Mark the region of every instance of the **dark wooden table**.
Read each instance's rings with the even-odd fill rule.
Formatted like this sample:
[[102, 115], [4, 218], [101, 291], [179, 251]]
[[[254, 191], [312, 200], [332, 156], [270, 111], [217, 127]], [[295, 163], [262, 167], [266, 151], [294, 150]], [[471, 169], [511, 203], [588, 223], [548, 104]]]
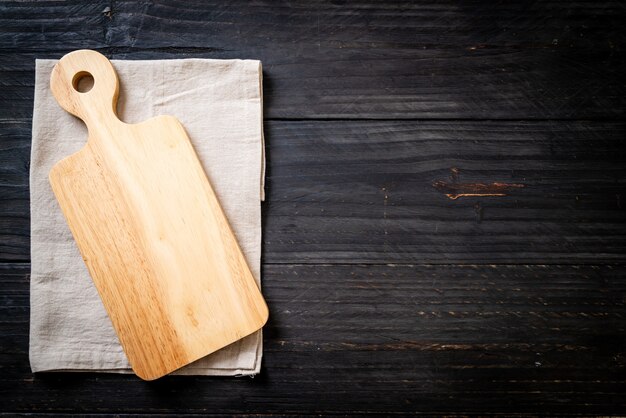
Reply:
[[[625, 39], [626, 6], [621, 1], [427, 1], [412, 3], [371, 1], [211, 3], [200, 1], [109, 1], [82, 2], [1, 2], [0, 12], [0, 410], [8, 413], [181, 414], [258, 414], [433, 413], [626, 414], [626, 200]], [[29, 297], [29, 161], [35, 58], [56, 58], [78, 48], [91, 48], [117, 59], [188, 58], [250, 58], [263, 60], [268, 168], [267, 200], [264, 204], [263, 281], [272, 317], [266, 328], [262, 374], [252, 378], [169, 377], [148, 384], [133, 376], [59, 373], [32, 375], [28, 363]]]

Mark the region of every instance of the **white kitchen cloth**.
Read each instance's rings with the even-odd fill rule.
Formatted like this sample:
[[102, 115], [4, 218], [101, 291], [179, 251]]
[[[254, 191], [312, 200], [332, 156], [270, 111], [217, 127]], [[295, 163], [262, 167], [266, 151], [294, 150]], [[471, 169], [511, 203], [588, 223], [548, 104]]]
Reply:
[[[261, 63], [254, 60], [183, 59], [142, 61], [112, 60], [120, 81], [118, 115], [124, 122], [137, 123], [158, 115], [171, 115], [177, 117], [185, 128], [223, 207], [255, 278], [260, 282], [261, 228], [260, 202], [263, 198], [264, 170]], [[57, 60], [36, 60], [36, 73], [30, 175], [31, 228], [31, 287], [30, 362], [33, 372], [48, 371], [100, 371], [123, 373], [132, 372], [99, 296], [51, 189], [48, 179], [50, 168], [61, 159], [77, 151], [86, 143], [87, 130], [83, 122], [63, 110], [56, 101], [49, 87], [50, 75]], [[259, 373], [262, 353], [262, 336], [260, 331], [173, 373], [187, 375], [251, 375]]]

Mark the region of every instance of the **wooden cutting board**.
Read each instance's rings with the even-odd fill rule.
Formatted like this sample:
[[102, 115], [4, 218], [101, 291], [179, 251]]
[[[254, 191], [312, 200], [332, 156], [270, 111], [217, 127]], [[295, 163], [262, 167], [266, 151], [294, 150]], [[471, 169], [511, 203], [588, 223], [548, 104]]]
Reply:
[[[110, 62], [96, 51], [80, 50], [65, 55], [54, 68], [51, 78], [51, 90], [62, 108], [84, 120], [89, 130], [87, 143], [81, 150], [57, 163], [50, 171], [50, 183], [134, 372], [145, 380], [155, 379], [224, 347], [260, 329], [267, 320], [268, 310], [221, 207], [182, 125], [173, 116], [159, 116], [138, 124], [126, 124], [116, 117], [116, 108], [119, 86], [116, 72]], [[78, 92], [78, 80], [89, 75], [93, 76], [94, 86], [87, 92]]]

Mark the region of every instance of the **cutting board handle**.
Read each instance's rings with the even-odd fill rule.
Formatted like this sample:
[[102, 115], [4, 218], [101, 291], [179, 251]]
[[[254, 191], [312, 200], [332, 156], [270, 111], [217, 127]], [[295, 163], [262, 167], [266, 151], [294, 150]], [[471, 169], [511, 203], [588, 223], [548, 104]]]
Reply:
[[[83, 120], [91, 131], [98, 125], [106, 125], [112, 122], [119, 122], [116, 113], [116, 109], [119, 90], [119, 84], [116, 72], [109, 60], [104, 55], [92, 50], [77, 50], [62, 57], [53, 69], [50, 82], [53, 94], [59, 104], [67, 111]], [[79, 92], [79, 82], [84, 76], [93, 76], [93, 87], [85, 92]]]

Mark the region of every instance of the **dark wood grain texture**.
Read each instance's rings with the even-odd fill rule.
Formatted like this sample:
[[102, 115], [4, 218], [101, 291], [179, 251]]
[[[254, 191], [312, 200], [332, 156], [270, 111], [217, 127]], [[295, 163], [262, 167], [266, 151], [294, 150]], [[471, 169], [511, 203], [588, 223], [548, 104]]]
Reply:
[[192, 413], [344, 413], [354, 411], [389, 413], [418, 411], [437, 412], [619, 413], [626, 408], [626, 356], [626, 317], [626, 283], [623, 268], [615, 266], [354, 266], [264, 266], [264, 293], [271, 308], [271, 319], [265, 330], [265, 354], [262, 374], [252, 379], [203, 378], [197, 377], [167, 378], [149, 384], [131, 376], [87, 374], [30, 374], [27, 358], [28, 300], [28, 264], [3, 265], [2, 270], [2, 338], [3, 371], [0, 375], [4, 411], [25, 411], [125, 413], [139, 412], [162, 413], [184, 411]]
[[[361, 262], [430, 262], [434, 263], [467, 262], [496, 263], [624, 261], [626, 250], [626, 218], [622, 201], [625, 190], [621, 180], [626, 174], [626, 156], [623, 143], [626, 125], [621, 123], [551, 122], [312, 122], [267, 123], [269, 167], [264, 239], [265, 261], [270, 263]], [[476, 195], [461, 197], [450, 195], [451, 190], [458, 192], [460, 186], [466, 192], [476, 191]], [[489, 188], [496, 189], [502, 195], [480, 196]]]
[[[620, 1], [472, 1], [380, 2], [370, 1], [208, 2], [99, 0], [91, 2], [0, 2], [0, 416], [69, 416], [74, 413], [97, 416], [348, 415], [392, 414], [623, 415], [626, 410], [626, 215], [625, 28], [626, 8]], [[28, 179], [35, 58], [57, 58], [80, 47], [96, 49], [114, 59], [250, 58], [263, 60], [265, 128], [268, 160], [267, 199], [263, 207], [263, 284], [271, 313], [266, 332], [262, 374], [254, 378], [168, 377], [150, 384], [128, 375], [54, 373], [32, 375], [28, 365], [29, 275], [30, 268]]]
[[17, 260], [28, 261], [30, 257], [30, 219], [29, 196], [29, 175], [31, 119], [0, 119], [0, 262], [9, 260], [13, 261]]
[[[561, 121], [527, 122], [482, 121], [478, 122], [372, 121], [268, 121], [265, 126], [268, 162], [267, 201], [264, 205], [264, 263], [414, 263], [589, 263], [626, 261], [626, 190], [623, 180], [626, 176], [626, 124], [622, 122], [579, 122]], [[4, 122], [1, 176], [6, 194], [0, 196], [0, 235], [0, 258], [4, 260], [29, 260], [28, 171], [30, 128], [27, 122]], [[490, 187], [504, 195], [481, 196]], [[463, 191], [470, 196], [450, 195]]]
[[[42, 7], [31, 2], [5, 2], [0, 10], [0, 78], [4, 81], [0, 94], [24, 101], [24, 107], [31, 104], [32, 78], [12, 78], [19, 67], [32, 72], [34, 57], [59, 57], [68, 51], [81, 48], [99, 49], [112, 58], [138, 59], [198, 57], [221, 58], [253, 58], [263, 60], [267, 102], [266, 117], [273, 118], [572, 118], [597, 118], [620, 117], [624, 110], [624, 51], [626, 11], [620, 1], [540, 2], [400, 2], [389, 4], [378, 2], [229, 2], [225, 4], [199, 1], [113, 2], [98, 1], [87, 4], [49, 3]], [[101, 13], [109, 6], [111, 15]]]

